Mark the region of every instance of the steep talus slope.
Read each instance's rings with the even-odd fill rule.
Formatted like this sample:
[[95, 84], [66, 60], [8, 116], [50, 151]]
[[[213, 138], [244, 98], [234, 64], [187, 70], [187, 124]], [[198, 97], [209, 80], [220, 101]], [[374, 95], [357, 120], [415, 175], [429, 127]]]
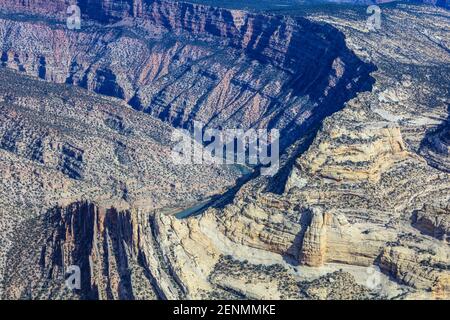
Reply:
[[[369, 75], [375, 66], [361, 62], [346, 46], [343, 35], [330, 25], [319, 25], [302, 18], [293, 18], [256, 14], [167, 1], [149, 1], [133, 5], [124, 1], [114, 5], [106, 0], [97, 11], [92, 2], [80, 3], [84, 17], [82, 29], [76, 32], [68, 30], [64, 23], [48, 25], [38, 20], [62, 17], [50, 9], [57, 5], [52, 3], [46, 16], [40, 16], [31, 21], [0, 19], [0, 43], [3, 65], [51, 81], [78, 85], [96, 92], [121, 98], [138, 110], [143, 110], [176, 126], [190, 127], [195, 119], [213, 127], [275, 127], [285, 131], [283, 143], [288, 146], [308, 127], [340, 108], [359, 91], [370, 90], [373, 80]], [[41, 3], [30, 3], [26, 10], [42, 14]], [[5, 1], [4, 10], [21, 10], [17, 2]], [[120, 18], [125, 19], [115, 24], [103, 26]], [[130, 13], [132, 7], [142, 8]]]
[[[48, 197], [68, 201], [78, 198], [84, 191], [87, 196], [106, 197], [108, 195], [120, 198], [131, 204], [136, 202], [149, 208], [162, 208], [182, 202], [188, 202], [223, 191], [225, 186], [231, 186], [239, 175], [239, 171], [230, 167], [212, 166], [189, 166], [188, 170], [174, 164], [171, 157], [172, 144], [171, 135], [173, 129], [160, 121], [142, 113], [137, 113], [118, 100], [110, 100], [100, 96], [90, 95], [85, 91], [35, 80], [7, 70], [1, 70], [0, 78], [4, 84], [0, 89], [0, 107], [3, 115], [0, 125], [0, 150], [12, 158], [22, 158], [37, 171], [54, 172], [63, 179], [61, 193], [57, 197], [51, 192]], [[6, 172], [10, 172], [13, 177], [16, 166], [3, 157]], [[55, 202], [42, 200], [34, 202], [33, 208], [42, 208]], [[66, 189], [74, 184], [81, 190], [76, 197]], [[51, 188], [60, 179], [48, 183], [42, 178], [42, 186]], [[209, 185], [208, 179], [218, 182], [216, 186]], [[29, 201], [40, 199], [36, 194]]]

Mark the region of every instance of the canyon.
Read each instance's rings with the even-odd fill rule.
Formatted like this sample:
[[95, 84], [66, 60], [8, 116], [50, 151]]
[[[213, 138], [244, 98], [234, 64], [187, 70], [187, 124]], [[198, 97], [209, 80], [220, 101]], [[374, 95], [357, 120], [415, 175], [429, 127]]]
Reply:
[[[372, 81], [369, 74], [375, 66], [360, 61], [345, 45], [343, 35], [329, 25], [318, 26], [305, 19], [250, 14], [183, 3], [151, 1], [147, 3], [124, 1], [113, 6], [107, 1], [100, 3], [101, 9], [94, 6], [95, 1], [79, 2], [85, 17], [101, 23], [113, 24], [114, 28], [87, 24], [78, 32], [69, 31], [65, 24], [55, 25], [4, 20], [0, 30], [3, 50], [1, 60], [3, 65], [49, 81], [76, 85], [95, 92], [120, 98], [134, 107], [179, 127], [192, 128], [194, 120], [207, 123], [207, 128], [278, 128], [286, 138], [281, 141], [284, 148], [290, 145], [307, 127], [340, 108], [359, 91], [370, 90]], [[50, 7], [32, 2], [22, 9], [22, 2], [8, 2], [1, 7], [39, 13], [43, 11], [65, 13], [61, 8], [67, 5], [65, 1], [53, 2]], [[321, 62], [318, 69], [314, 62], [317, 58]], [[141, 10], [130, 10], [138, 6]]]
[[[449, 129], [450, 13], [444, 8], [412, 4], [383, 6], [383, 29], [368, 33], [363, 9], [344, 8], [333, 13], [313, 10], [297, 15], [280, 15], [164, 0], [148, 1], [78, 1], [82, 14], [81, 30], [69, 30], [66, 25], [68, 1], [28, 1], [0, 0], [0, 109], [0, 163], [2, 178], [0, 186], [0, 296], [10, 299], [450, 299], [449, 211]], [[175, 128], [192, 129], [194, 121], [202, 121], [210, 128], [278, 128], [282, 150], [279, 172], [274, 177], [260, 176], [258, 166], [243, 174], [237, 166], [203, 165], [175, 166], [170, 160], [171, 134]], [[72, 264], [81, 268], [81, 290], [67, 290], [63, 276]], [[178, 215], [193, 206], [191, 214]]]

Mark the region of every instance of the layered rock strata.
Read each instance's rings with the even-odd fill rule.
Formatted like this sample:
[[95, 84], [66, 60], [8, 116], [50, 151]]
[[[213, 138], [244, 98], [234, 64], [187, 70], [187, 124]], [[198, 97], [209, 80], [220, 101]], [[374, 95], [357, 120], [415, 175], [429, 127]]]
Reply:
[[[138, 203], [128, 196], [127, 189], [119, 188], [123, 202], [108, 196], [110, 187], [88, 195], [97, 201], [75, 201], [42, 209], [20, 221], [1, 219], [3, 230], [8, 230], [9, 252], [4, 269], [5, 297], [44, 298], [89, 298], [120, 299], [139, 298], [273, 298], [277, 299], [378, 298], [423, 298], [448, 299], [449, 259], [448, 231], [449, 172], [431, 162], [421, 150], [431, 133], [439, 132], [448, 116], [448, 45], [446, 41], [448, 12], [437, 8], [404, 5], [385, 10], [387, 28], [369, 34], [365, 28], [366, 17], [347, 10], [337, 13], [312, 13], [310, 18], [320, 22], [311, 24], [303, 19], [257, 16], [265, 21], [291, 21], [271, 33], [289, 35], [287, 29], [312, 27], [304, 37], [315, 40], [298, 55], [310, 57], [301, 63], [293, 56], [274, 53], [269, 44], [277, 39], [251, 32], [249, 45], [262, 50], [259, 55], [232, 42], [225, 45], [226, 52], [238, 52], [243, 65], [250, 66], [253, 78], [238, 68], [243, 78], [264, 79], [259, 82], [234, 81], [243, 87], [255, 89], [255, 83], [272, 92], [274, 82], [285, 94], [279, 95], [278, 122], [267, 116], [273, 109], [246, 109], [249, 119], [238, 112], [234, 121], [225, 112], [215, 125], [272, 126], [289, 129], [301, 136], [282, 156], [280, 173], [273, 178], [256, 177], [207, 205], [200, 214], [181, 219]], [[27, 145], [39, 146], [38, 142], [15, 147], [18, 134], [4, 134], [2, 156], [11, 173], [11, 185], [25, 184], [41, 194], [40, 180], [27, 178], [24, 172], [42, 173], [41, 177], [54, 177], [57, 189], [60, 175], [68, 175], [59, 166], [50, 166], [49, 170], [27, 164], [44, 158]], [[359, 81], [367, 83], [367, 69], [345, 54], [336, 56], [336, 52], [347, 52], [339, 38], [362, 59], [379, 66], [372, 92], [361, 93], [346, 103], [343, 109], [319, 123], [314, 121], [342, 107], [342, 88]], [[137, 108], [145, 98], [144, 90], [128, 93], [110, 70], [86, 77], [91, 90], [104, 93], [118, 93]], [[209, 70], [217, 71], [206, 57], [212, 54], [221, 67], [224, 60], [211, 46], [210, 31], [200, 34], [208, 45], [190, 51], [199, 61], [187, 71], [179, 69], [180, 74], [204, 75]], [[183, 90], [166, 91], [156, 99], [152, 98], [142, 105], [155, 110], [179, 97], [200, 96], [181, 76], [176, 86]], [[67, 292], [58, 276], [67, 266], [65, 261], [82, 265], [85, 278], [81, 292]], [[67, 167], [80, 174], [69, 179], [75, 187], [80, 180], [104, 176], [75, 163], [80, 154], [71, 149]], [[152, 29], [156, 38], [170, 29], [184, 37], [184, 19], [161, 21], [161, 29]], [[183, 112], [191, 107], [187, 102], [176, 112], [169, 106], [162, 118], [178, 125], [186, 124]], [[11, 35], [32, 26], [15, 21], [3, 23], [11, 28], [1, 36], [16, 45]], [[126, 133], [128, 127], [123, 119], [103, 118], [106, 127]], [[313, 53], [329, 64], [321, 72], [308, 72]], [[229, 28], [215, 29], [214, 42], [236, 32], [236, 24]], [[222, 102], [239, 95], [235, 91], [219, 90], [213, 96]], [[6, 213], [16, 198], [2, 190]], [[202, 7], [194, 20], [201, 21], [202, 12], [226, 12]], [[157, 194], [168, 205], [170, 194], [144, 193], [144, 198]], [[232, 71], [223, 81], [225, 88], [236, 79]], [[290, 62], [277, 59], [292, 57], [300, 69], [290, 69]], [[327, 26], [323, 22], [332, 24], [346, 35], [346, 39]], [[25, 58], [8, 59], [3, 62], [10, 67]], [[439, 164], [447, 161], [446, 153], [436, 153]], [[51, 76], [65, 83], [66, 71]], [[110, 10], [106, 19], [113, 22], [116, 14]], [[203, 89], [206, 82], [190, 79]], [[213, 23], [207, 20], [193, 32]], [[279, 46], [297, 52], [298, 46]], [[57, 158], [66, 158], [65, 152], [55, 152]], [[81, 154], [84, 164], [87, 155], [96, 153], [91, 151]], [[16, 189], [18, 200], [27, 193]], [[166, 39], [160, 51], [168, 52]], [[313, 43], [318, 45], [318, 51], [309, 51]], [[157, 68], [167, 75], [173, 69]], [[355, 95], [344, 92], [345, 101]], [[160, 78], [166, 87], [171, 79]], [[93, 53], [97, 41], [89, 42]], [[7, 96], [4, 103], [15, 105]], [[58, 31], [62, 40], [67, 31]], [[75, 188], [68, 193], [73, 196], [79, 189]], [[129, 118], [142, 113], [129, 112]], [[267, 28], [280, 25], [264, 23]], [[14, 221], [12, 227], [2, 221]], [[357, 78], [344, 76], [347, 71]], [[243, 31], [249, 22], [238, 27]], [[138, 287], [145, 277], [144, 288]], [[260, 40], [268, 46], [257, 46]], [[159, 73], [150, 68], [152, 76]], [[80, 37], [92, 37], [81, 32]], [[378, 267], [382, 273], [372, 273]], [[50, 192], [55, 199], [62, 198]]]
[[[99, 93], [123, 99], [136, 109], [145, 111], [176, 126], [191, 127], [195, 119], [213, 128], [229, 127], [233, 128], [268, 127], [283, 130], [283, 144], [287, 146], [300, 136], [301, 132], [324, 117], [339, 109], [359, 91], [370, 90], [373, 80], [369, 75], [375, 66], [360, 61], [345, 45], [343, 35], [329, 25], [314, 24], [305, 19], [257, 14], [168, 1], [148, 1], [140, 3], [123, 1], [119, 3], [88, 1], [79, 3], [85, 16], [81, 30], [70, 31], [65, 24], [65, 11], [58, 11], [67, 4], [60, 0], [46, 6], [43, 2], [26, 2], [4, 1], [2, 10], [25, 11], [38, 14], [34, 21], [0, 19], [0, 41], [2, 65], [54, 82], [77, 85]], [[45, 19], [60, 19], [60, 23], [45, 25]]]

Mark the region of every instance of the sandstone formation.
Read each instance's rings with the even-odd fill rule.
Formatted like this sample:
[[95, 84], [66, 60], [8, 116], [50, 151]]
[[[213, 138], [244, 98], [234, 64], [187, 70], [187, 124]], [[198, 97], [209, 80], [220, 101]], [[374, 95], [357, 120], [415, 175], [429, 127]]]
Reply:
[[450, 240], [449, 237], [450, 226], [449, 223], [449, 206], [447, 203], [447, 207], [441, 207], [433, 205], [426, 204], [423, 209], [417, 211], [413, 219], [413, 224], [417, 229], [438, 239], [443, 240]]
[[328, 243], [327, 234], [327, 225], [329, 225], [330, 216], [329, 214], [325, 214], [319, 210], [315, 209], [317, 210], [312, 211], [311, 222], [304, 234], [301, 248], [300, 257], [300, 263], [306, 265], [318, 267], [323, 265], [325, 260], [327, 241]]
[[[387, 124], [379, 123], [373, 127], [361, 129], [355, 128], [350, 129], [346, 128], [332, 129], [326, 131], [329, 136], [324, 138], [313, 152], [308, 153], [308, 157], [302, 158], [299, 164], [302, 171], [307, 171], [313, 174], [318, 174], [325, 179], [331, 179], [339, 181], [345, 180], [364, 181], [370, 181], [375, 182], [379, 181], [381, 173], [384, 172], [397, 162], [406, 159], [409, 155], [406, 147], [401, 136], [399, 128], [392, 128]], [[343, 143], [340, 141], [347, 140]]]
[[[173, 129], [158, 120], [134, 111], [119, 101], [93, 95], [81, 90], [73, 91], [62, 85], [55, 85], [31, 79], [7, 70], [0, 70], [0, 107], [2, 115], [0, 122], [0, 165], [2, 176], [0, 206], [2, 245], [0, 257], [1, 269], [5, 268], [6, 252], [10, 249], [10, 245], [23, 236], [15, 234], [17, 226], [31, 219], [33, 224], [37, 215], [55, 206], [67, 206], [79, 200], [93, 199], [107, 209], [113, 203], [116, 210], [125, 210], [136, 206], [148, 211], [177, 207], [185, 207], [221, 193], [234, 184], [241, 174], [239, 168], [204, 165], [176, 166], [171, 159], [171, 134]], [[34, 233], [27, 231], [28, 236]]]
[[[314, 24], [307, 19], [253, 14], [169, 1], [149, 1], [142, 4], [142, 10], [133, 17], [131, 0], [112, 6], [110, 1], [83, 1], [78, 3], [87, 20], [80, 32], [67, 29], [65, 21], [64, 1], [54, 1], [48, 8], [40, 2], [29, 2], [25, 10], [41, 14], [46, 12], [45, 16], [32, 22], [22, 21], [0, 20], [0, 43], [3, 65], [53, 82], [77, 85], [89, 90], [123, 99], [138, 110], [142, 110], [176, 126], [191, 127], [194, 120], [201, 121], [210, 127], [277, 128], [284, 131], [283, 146], [289, 144], [300, 136], [301, 131], [340, 108], [359, 91], [370, 90], [373, 80], [369, 75], [375, 66], [360, 61], [345, 45], [343, 35], [331, 26]], [[4, 1], [3, 10], [24, 10], [22, 2]], [[120, 17], [125, 22], [99, 28], [93, 21], [104, 23], [117, 21]], [[45, 20], [49, 17], [61, 19], [56, 25], [46, 25]], [[320, 64], [316, 65], [316, 57], [320, 57]]]
[[436, 129], [430, 133], [427, 139], [425, 139], [421, 148], [421, 154], [426, 158], [430, 165], [434, 166], [444, 171], [450, 171], [449, 154], [450, 156], [450, 126], [447, 120], [442, 126]]
[[[282, 16], [169, 1], [79, 1], [83, 14], [83, 28], [77, 32], [66, 29], [64, 20], [67, 1], [24, 1], [3, 0], [0, 18], [0, 46], [3, 67], [0, 71], [0, 164], [2, 175], [0, 187], [0, 262], [2, 298], [31, 299], [449, 299], [449, 228], [450, 178], [448, 168], [449, 43], [448, 10], [430, 6], [399, 4], [383, 8], [383, 29], [371, 33], [366, 28], [366, 16], [352, 6], [336, 12], [314, 10]], [[280, 128], [283, 147], [279, 172], [273, 177], [258, 176], [258, 168], [243, 178], [235, 166], [175, 166], [169, 160], [172, 126], [190, 128], [194, 120], [201, 120], [211, 127]], [[73, 291], [64, 286], [64, 273], [72, 265], [81, 266], [82, 289]], [[11, 14], [26, 11], [33, 19]]]
[[[380, 266], [400, 281], [419, 289], [431, 290], [433, 294], [440, 294], [444, 293], [444, 298], [448, 299], [449, 279], [449, 273], [444, 271], [440, 272], [435, 269], [431, 263], [435, 263], [443, 262], [434, 259], [430, 261], [430, 263], [424, 266], [420, 254], [408, 248], [400, 247], [389, 247], [384, 250], [380, 259]], [[444, 261], [448, 261], [448, 257], [446, 257]]]

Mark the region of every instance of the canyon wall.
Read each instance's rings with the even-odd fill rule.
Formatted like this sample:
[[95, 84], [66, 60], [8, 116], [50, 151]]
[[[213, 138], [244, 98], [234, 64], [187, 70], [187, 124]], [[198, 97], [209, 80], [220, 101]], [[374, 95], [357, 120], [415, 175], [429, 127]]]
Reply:
[[[388, 46], [379, 46], [377, 35], [359, 32], [359, 25], [350, 18], [338, 24], [347, 28], [356, 52], [372, 41], [372, 51], [392, 59], [378, 78], [376, 92], [360, 93], [372, 89], [374, 65], [362, 62], [347, 46], [342, 32], [321, 22], [161, 1], [145, 2], [80, 1], [84, 15], [82, 30], [71, 31], [65, 26], [64, 2], [2, 1], [3, 9], [26, 11], [38, 16], [1, 15], [0, 24], [1, 65], [19, 71], [2, 77], [2, 124], [0, 128], [1, 171], [7, 177], [1, 189], [5, 217], [25, 216], [22, 222], [8, 229], [12, 245], [5, 261], [5, 298], [89, 298], [114, 299], [153, 298], [300, 298], [299, 275], [308, 270], [317, 278], [320, 274], [302, 265], [329, 267], [329, 263], [351, 269], [377, 265], [389, 276], [421, 293], [436, 290], [448, 294], [448, 210], [449, 190], [447, 165], [448, 125], [429, 133], [432, 144], [421, 151], [434, 158], [434, 168], [412, 151], [405, 137], [404, 123], [424, 123], [416, 114], [407, 121], [393, 121], [384, 113], [376, 114], [384, 89], [398, 90], [390, 82], [394, 77], [391, 65], [400, 65]], [[255, 178], [210, 205], [201, 215], [179, 220], [172, 214], [182, 207], [165, 214], [155, 209], [207, 196], [200, 191], [214, 187], [215, 194], [235, 176], [216, 169], [173, 168], [168, 161], [168, 126], [124, 105], [120, 100], [90, 95], [78, 89], [29, 79], [19, 73], [80, 87], [120, 99], [175, 126], [189, 127], [195, 119], [216, 127], [274, 127], [282, 129], [282, 139], [287, 146], [319, 124], [321, 128], [301, 155], [292, 153], [290, 161], [280, 161], [287, 177]], [[83, 278], [82, 292], [69, 292], [63, 288], [63, 273], [73, 263], [81, 266]], [[406, 42], [406, 35], [395, 33], [419, 15], [411, 14], [393, 29], [383, 29], [385, 38]], [[420, 110], [413, 95], [403, 106], [398, 99], [388, 106], [395, 115], [411, 109]], [[55, 132], [85, 152], [81, 155], [75, 149], [49, 148]], [[15, 195], [28, 197], [24, 212], [32, 205], [39, 216], [24, 215], [20, 208], [9, 204]], [[432, 12], [425, 23], [444, 20]], [[63, 195], [56, 193], [67, 180], [71, 183]], [[429, 54], [416, 54], [411, 47], [406, 49], [425, 62]], [[420, 48], [431, 46], [428, 40], [419, 39]], [[409, 90], [416, 91], [428, 83], [423, 81]], [[66, 203], [47, 208], [55, 199]], [[395, 52], [402, 46], [394, 42]], [[55, 126], [47, 135], [49, 124]], [[429, 96], [435, 92], [426, 88]]]
[[[75, 292], [82, 299], [145, 299], [166, 298], [164, 291], [158, 286], [170, 285], [171, 281], [164, 282], [158, 275], [164, 273], [164, 268], [159, 264], [158, 255], [154, 252], [157, 248], [152, 245], [150, 228], [154, 228], [149, 219], [136, 210], [118, 210], [113, 207], [103, 207], [87, 202], [77, 202], [63, 208], [56, 207], [48, 211], [40, 220], [34, 221], [34, 226], [24, 224], [24, 228], [29, 228], [29, 237], [34, 243], [25, 240], [15, 247], [15, 255], [9, 256], [8, 265], [21, 273], [5, 278], [9, 288], [5, 293], [6, 297], [17, 299], [22, 298], [46, 299], [51, 297], [70, 298], [70, 291], [64, 290], [64, 281], [71, 266], [78, 266], [80, 270], [80, 289]], [[42, 253], [37, 261], [28, 256], [27, 264], [22, 264], [16, 257], [26, 255], [23, 249], [32, 247]]]
[[[136, 109], [145, 111], [175, 126], [191, 127], [194, 120], [201, 121], [212, 127], [269, 127], [284, 130], [282, 141], [286, 147], [312, 125], [324, 117], [342, 108], [343, 104], [361, 91], [369, 90], [374, 82], [369, 73], [375, 70], [374, 66], [361, 61], [346, 47], [344, 35], [329, 25], [313, 23], [305, 19], [246, 13], [241, 11], [221, 9], [198, 5], [166, 1], [136, 2], [79, 2], [85, 17], [80, 31], [72, 31], [67, 28], [63, 17], [58, 13], [63, 2], [48, 2], [48, 10], [42, 2], [3, 1], [3, 10], [26, 10], [40, 14], [36, 22], [0, 19], [1, 65], [50, 81], [77, 85], [99, 93], [123, 99]], [[92, 26], [93, 20], [105, 25], [123, 19], [121, 23], [106, 27]], [[58, 17], [62, 23], [50, 25], [41, 22]]]

